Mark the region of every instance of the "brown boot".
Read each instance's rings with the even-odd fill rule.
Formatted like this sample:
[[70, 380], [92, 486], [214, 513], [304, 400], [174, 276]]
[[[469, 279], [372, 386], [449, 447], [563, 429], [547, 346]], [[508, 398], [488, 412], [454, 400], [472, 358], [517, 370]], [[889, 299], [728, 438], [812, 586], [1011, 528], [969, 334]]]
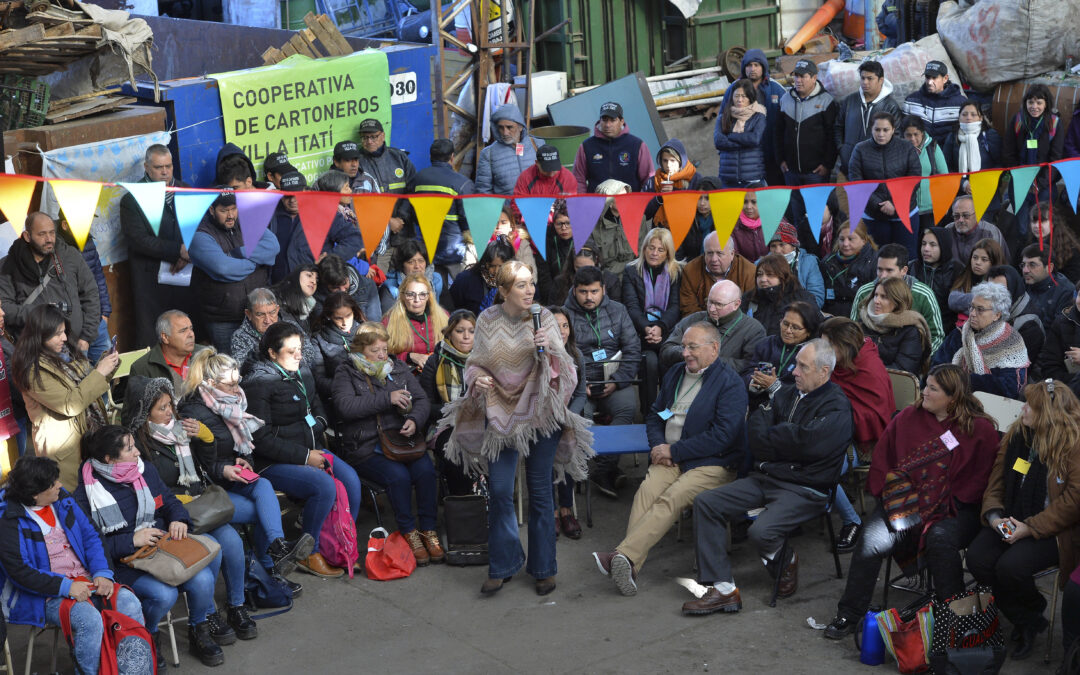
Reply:
[[445, 552], [441, 545], [437, 531], [422, 531], [420, 535], [425, 548], [428, 553], [432, 563], [442, 563], [445, 559]]
[[341, 569], [330, 565], [320, 553], [316, 552], [311, 554], [305, 559], [297, 561], [297, 568], [310, 574], [323, 578], [337, 578], [342, 576], [345, 572]]
[[430, 562], [430, 556], [425, 546], [420, 534], [416, 529], [402, 535], [409, 545], [416, 560], [417, 566], [427, 566]]

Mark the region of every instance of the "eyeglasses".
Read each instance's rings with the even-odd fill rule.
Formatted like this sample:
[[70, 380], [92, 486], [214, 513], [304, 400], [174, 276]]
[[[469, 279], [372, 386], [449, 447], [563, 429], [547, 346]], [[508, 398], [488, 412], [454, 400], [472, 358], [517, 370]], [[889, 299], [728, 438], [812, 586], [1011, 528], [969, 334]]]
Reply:
[[984, 313], [992, 312], [994, 311], [992, 307], [982, 307], [971, 305], [968, 309], [968, 315], [976, 314], [980, 315]]
[[953, 215], [954, 219], [965, 219], [973, 218], [975, 214], [972, 212], [965, 213], [959, 212], [954, 212]]
[[558, 221], [554, 221], [553, 226], [556, 229], [571, 229], [571, 222], [568, 220], [564, 221], [560, 221], [556, 220]]
[[408, 292], [404, 293], [404, 298], [411, 300], [425, 300], [429, 297], [429, 293], [425, 291], [426, 292]]
[[711, 308], [721, 309], [727, 306], [735, 303], [740, 300], [734, 300], [722, 303], [717, 302], [709, 300], [707, 305]]
[[805, 327], [800, 325], [789, 322], [785, 320], [780, 323], [782, 329], [789, 330], [793, 332], [797, 332], [806, 331]]

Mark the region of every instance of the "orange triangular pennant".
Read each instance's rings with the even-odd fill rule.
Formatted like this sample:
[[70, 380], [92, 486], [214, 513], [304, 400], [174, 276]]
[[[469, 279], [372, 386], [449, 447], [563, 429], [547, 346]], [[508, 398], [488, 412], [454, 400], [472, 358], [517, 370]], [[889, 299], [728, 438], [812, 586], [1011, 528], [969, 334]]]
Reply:
[[354, 210], [357, 215], [358, 224], [370, 261], [384, 235], [398, 198], [391, 194], [363, 193], [353, 195]]
[[962, 174], [946, 174], [929, 177], [929, 190], [933, 208], [934, 222], [939, 223], [947, 215], [956, 196], [963, 178]]

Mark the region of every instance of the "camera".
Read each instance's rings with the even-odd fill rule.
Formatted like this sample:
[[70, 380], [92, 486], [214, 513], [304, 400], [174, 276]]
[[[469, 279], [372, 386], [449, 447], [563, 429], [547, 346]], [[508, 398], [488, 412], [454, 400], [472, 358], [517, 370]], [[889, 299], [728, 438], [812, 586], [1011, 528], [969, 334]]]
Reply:
[[68, 302], [64, 301], [57, 301], [48, 303], [50, 307], [51, 306], [57, 309], [66, 316], [70, 315], [71, 311], [71, 306]]

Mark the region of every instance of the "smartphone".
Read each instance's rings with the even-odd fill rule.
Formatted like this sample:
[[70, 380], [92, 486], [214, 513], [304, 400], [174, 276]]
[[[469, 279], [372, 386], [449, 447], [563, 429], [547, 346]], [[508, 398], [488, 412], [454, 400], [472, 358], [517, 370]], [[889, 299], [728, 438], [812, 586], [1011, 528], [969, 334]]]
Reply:
[[259, 474], [245, 467], [242, 467], [239, 472], [239, 477], [246, 481], [250, 483], [255, 481], [261, 478]]
[[603, 394], [605, 386], [602, 382], [597, 384], [592, 384], [588, 385], [588, 391], [591, 396], [597, 397]]
[[770, 373], [774, 370], [774, 366], [769, 362], [759, 362], [756, 367], [756, 371], [761, 372]]
[[116, 353], [118, 348], [117, 341], [117, 335], [113, 335], [111, 339], [111, 345], [109, 351], [111, 353]]
[[1010, 538], [1016, 529], [1012, 522], [1007, 520], [1002, 520], [996, 527], [1001, 537], [1006, 540]]

